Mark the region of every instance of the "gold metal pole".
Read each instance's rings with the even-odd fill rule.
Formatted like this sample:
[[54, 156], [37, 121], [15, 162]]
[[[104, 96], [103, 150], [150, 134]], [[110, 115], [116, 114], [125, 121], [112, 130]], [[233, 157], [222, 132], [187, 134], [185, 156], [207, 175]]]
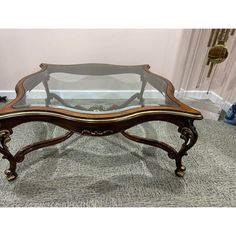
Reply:
[[212, 47], [215, 46], [220, 32], [220, 29], [217, 29], [215, 35], [212, 45], [211, 44]]
[[208, 43], [207, 47], [210, 47], [212, 42], [213, 37], [215, 32], [215, 29], [212, 29], [211, 32]]
[[224, 40], [223, 42], [225, 33], [226, 30], [225, 29], [221, 29], [218, 37], [218, 44], [223, 44]]
[[214, 64], [214, 63], [211, 62], [210, 67], [208, 71], [207, 78], [209, 78], [211, 74]]
[[227, 42], [229, 37], [230, 29], [227, 29], [225, 33], [224, 40], [223, 38], [224, 42], [225, 44]]

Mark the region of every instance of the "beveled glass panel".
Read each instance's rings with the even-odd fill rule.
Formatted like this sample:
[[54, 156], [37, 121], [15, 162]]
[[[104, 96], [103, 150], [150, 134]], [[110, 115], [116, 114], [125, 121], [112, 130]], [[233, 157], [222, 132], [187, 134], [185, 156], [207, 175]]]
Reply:
[[139, 107], [152, 106], [159, 106], [178, 107], [178, 104], [169, 98], [166, 93], [168, 82], [163, 78], [148, 71], [146, 66], [121, 66], [101, 64], [81, 64], [77, 65], [62, 66], [58, 65], [46, 65], [44, 69], [38, 73], [29, 76], [24, 80], [23, 85], [26, 91], [25, 96], [13, 106], [16, 108], [39, 106], [59, 108], [82, 113], [95, 114], [101, 114], [117, 112]]

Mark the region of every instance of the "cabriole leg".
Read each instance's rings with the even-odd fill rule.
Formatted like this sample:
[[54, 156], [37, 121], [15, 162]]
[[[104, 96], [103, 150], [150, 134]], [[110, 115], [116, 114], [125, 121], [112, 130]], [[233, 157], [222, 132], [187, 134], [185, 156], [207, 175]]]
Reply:
[[193, 120], [188, 120], [186, 124], [182, 126], [179, 127], [178, 131], [181, 133], [180, 138], [182, 138], [184, 141], [181, 148], [175, 158], [176, 164], [176, 168], [175, 172], [177, 176], [182, 177], [184, 176], [186, 168], [182, 163], [182, 157], [185, 155], [187, 155], [187, 151], [196, 143], [198, 136], [196, 129], [193, 124]]
[[10, 152], [6, 144], [11, 140], [10, 136], [12, 133], [12, 131], [6, 130], [1, 130], [0, 133], [0, 143], [1, 141], [0, 153], [4, 154], [3, 155], [2, 159], [6, 159], [9, 161], [10, 165], [8, 169], [6, 171], [5, 169], [5, 174], [8, 180], [11, 181], [15, 179], [16, 179], [17, 175], [16, 170], [16, 161], [14, 157]]
[[11, 181], [15, 179], [16, 179], [17, 175], [16, 170], [16, 165], [24, 160], [26, 154], [27, 154], [35, 150], [45, 147], [51, 146], [66, 140], [67, 139], [72, 136], [74, 132], [73, 131], [69, 131], [63, 135], [55, 138], [34, 143], [26, 146], [22, 148], [13, 156], [10, 152], [6, 144], [6, 143], [10, 141], [10, 136], [12, 133], [12, 131], [6, 130], [1, 130], [0, 133], [0, 143], [1, 141], [0, 153], [3, 154], [3, 159], [7, 159], [8, 160], [10, 164], [9, 169], [5, 170], [5, 174], [8, 180]]

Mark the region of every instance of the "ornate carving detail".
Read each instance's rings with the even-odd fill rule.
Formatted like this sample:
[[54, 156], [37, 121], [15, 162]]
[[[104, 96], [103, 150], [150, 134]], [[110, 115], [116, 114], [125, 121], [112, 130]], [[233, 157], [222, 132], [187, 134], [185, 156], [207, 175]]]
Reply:
[[193, 122], [192, 120], [188, 120], [186, 125], [184, 126], [179, 127], [178, 131], [180, 132], [180, 138], [184, 140], [184, 142], [181, 147], [181, 148], [176, 157], [176, 164], [177, 168], [175, 171], [176, 175], [180, 177], [183, 177], [185, 173], [186, 168], [185, 167], [182, 163], [182, 157], [185, 155], [187, 155], [187, 151], [196, 143], [198, 136], [196, 129], [193, 124]]
[[1, 146], [0, 149], [0, 153], [4, 154], [3, 155], [2, 159], [7, 159], [9, 161], [10, 165], [9, 169], [5, 170], [5, 174], [8, 180], [11, 181], [15, 179], [16, 179], [17, 175], [15, 171], [16, 169], [16, 162], [13, 156], [10, 152], [6, 144], [7, 143], [12, 139], [10, 138], [11, 132], [8, 130], [1, 130], [0, 133], [0, 140], [2, 148]]
[[97, 136], [101, 136], [113, 134], [113, 131], [111, 130], [99, 131], [101, 130], [92, 130], [94, 131], [88, 130], [82, 130], [81, 133], [82, 135]]
[[168, 153], [168, 157], [175, 160], [176, 162], [177, 169], [175, 171], [176, 175], [180, 177], [183, 177], [185, 173], [186, 168], [182, 163], [182, 157], [187, 154], [186, 150], [188, 150], [194, 145], [197, 140], [198, 136], [192, 120], [187, 120], [187, 122], [181, 123], [181, 125], [178, 130], [181, 134], [180, 136], [184, 141], [184, 142], [181, 147], [180, 151], [177, 152], [174, 148], [165, 143], [155, 140], [144, 138], [134, 135], [132, 135], [125, 131], [121, 132], [125, 137], [134, 141], [146, 144], [153, 146], [158, 147], [164, 150]]
[[187, 150], [182, 154], [186, 154], [186, 151], [191, 148], [195, 143], [197, 140], [197, 132], [194, 126], [192, 125], [188, 126], [190, 127], [180, 127], [178, 131], [181, 133], [180, 138], [182, 138], [184, 141], [180, 150], [179, 153], [181, 152], [181, 153], [185, 150]]
[[6, 143], [10, 141], [11, 139], [10, 140], [11, 131], [7, 130], [1, 130], [0, 133], [0, 140], [1, 144], [0, 151], [3, 155], [3, 159], [7, 159], [9, 161], [10, 165], [9, 169], [5, 170], [5, 174], [8, 180], [11, 181], [15, 179], [16, 179], [17, 175], [16, 170], [16, 164], [22, 162], [24, 159], [26, 154], [43, 147], [45, 147], [56, 144], [60, 142], [64, 141], [73, 135], [74, 131], [69, 131], [65, 134], [56, 138], [51, 138], [53, 139], [38, 142], [28, 145], [22, 148], [13, 156], [8, 149]]
[[9, 142], [11, 140], [10, 135], [11, 134], [9, 130], [1, 130], [0, 133], [0, 139], [2, 146], [5, 146], [7, 142]]
[[187, 154], [186, 152], [194, 145], [197, 140], [198, 136], [192, 120], [185, 120], [185, 122], [181, 122], [181, 124], [178, 130], [179, 131], [181, 135], [180, 136], [184, 141], [179, 151], [177, 152], [174, 148], [167, 144], [163, 142], [156, 140], [144, 138], [134, 135], [129, 134], [128, 132], [124, 131], [120, 132], [127, 138], [137, 142], [147, 144], [153, 146], [158, 147], [164, 150], [168, 153], [168, 157], [175, 160], [177, 169], [175, 171], [176, 175], [180, 177], [183, 177], [185, 173], [186, 168], [182, 163], [182, 157]]
[[193, 133], [191, 129], [187, 127], [182, 127], [180, 131], [181, 134], [180, 137], [181, 138], [185, 141], [184, 144], [186, 147], [189, 141], [193, 135]]
[[106, 110], [104, 106], [102, 105], [94, 105], [92, 106], [87, 110], [96, 112], [105, 111]]

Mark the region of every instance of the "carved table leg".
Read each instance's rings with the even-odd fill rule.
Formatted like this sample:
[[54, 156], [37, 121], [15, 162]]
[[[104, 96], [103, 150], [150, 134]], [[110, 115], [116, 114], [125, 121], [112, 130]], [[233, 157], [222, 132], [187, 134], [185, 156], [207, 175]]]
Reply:
[[134, 135], [131, 134], [126, 131], [122, 131], [121, 134], [122, 134], [127, 138], [136, 142], [137, 142], [160, 148], [168, 153], [169, 158], [174, 159], [176, 163], [176, 168], [175, 172], [177, 176], [182, 177], [184, 176], [186, 168], [185, 167], [182, 163], [182, 156], [187, 155], [187, 151], [196, 143], [198, 136], [197, 132], [193, 124], [193, 119], [189, 119], [184, 122], [182, 120], [181, 123], [173, 122], [174, 123], [179, 126], [178, 132], [182, 133], [181, 134], [180, 137], [185, 140], [184, 141], [179, 151], [177, 152], [174, 148], [167, 144], [163, 142], [156, 140], [145, 138]]
[[176, 164], [177, 169], [175, 171], [176, 175], [180, 177], [183, 177], [185, 173], [186, 168], [182, 163], [182, 157], [185, 155], [187, 155], [187, 151], [195, 144], [198, 138], [198, 135], [196, 130], [193, 124], [193, 120], [188, 120], [186, 124], [184, 126], [180, 126], [178, 130], [181, 133], [180, 138], [182, 138], [184, 141], [181, 148], [177, 154], [175, 158]]
[[17, 175], [16, 170], [16, 161], [14, 157], [10, 152], [6, 144], [11, 140], [10, 136], [12, 132], [11, 132], [8, 130], [1, 130], [0, 133], [0, 143], [1, 141], [0, 153], [4, 154], [3, 155], [3, 159], [7, 159], [9, 161], [10, 165], [8, 169], [6, 171], [5, 169], [5, 174], [8, 180], [11, 181], [15, 179], [16, 179]]
[[30, 153], [31, 152], [40, 148], [50, 146], [61, 142], [64, 141], [73, 135], [74, 131], [69, 131], [65, 134], [61, 136], [47, 140], [34, 143], [26, 146], [21, 149], [13, 156], [10, 152], [6, 144], [6, 143], [10, 141], [10, 135], [13, 133], [8, 130], [1, 130], [0, 133], [0, 140], [1, 144], [0, 151], [3, 155], [3, 159], [7, 159], [10, 163], [10, 167], [5, 171], [5, 174], [8, 180], [11, 181], [15, 179], [16, 179], [17, 175], [16, 170], [16, 165], [24, 160], [26, 154]]

